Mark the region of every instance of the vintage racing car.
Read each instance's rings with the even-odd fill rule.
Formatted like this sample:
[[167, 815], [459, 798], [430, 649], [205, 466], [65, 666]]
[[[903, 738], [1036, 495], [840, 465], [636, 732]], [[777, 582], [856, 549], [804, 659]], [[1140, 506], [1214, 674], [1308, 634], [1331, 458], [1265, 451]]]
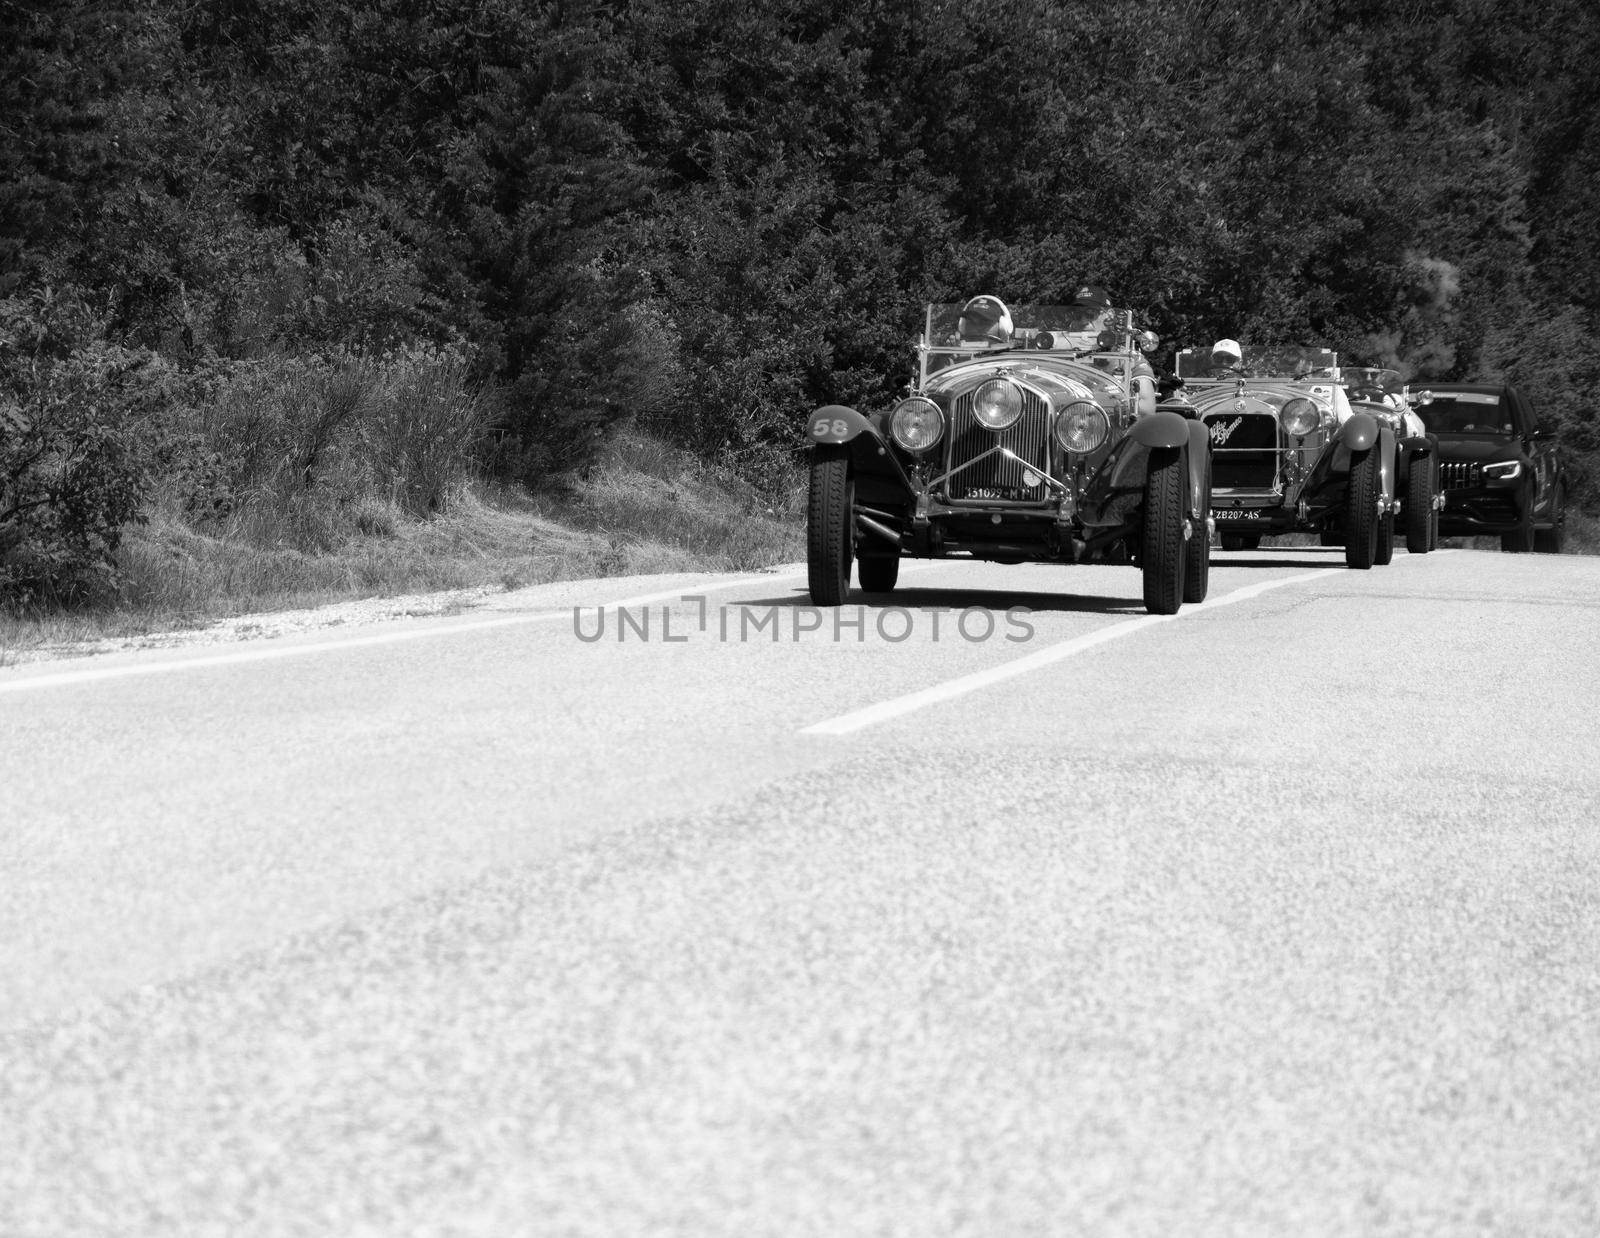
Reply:
[[1393, 520], [1398, 507], [1395, 482], [1400, 436], [1387, 418], [1353, 408], [1342, 384], [1337, 354], [1327, 349], [1289, 345], [1243, 347], [1240, 368], [1223, 373], [1213, 367], [1209, 350], [1183, 349], [1175, 357], [1175, 372], [1183, 382], [1182, 392], [1209, 433], [1214, 453], [1212, 515], [1224, 549], [1253, 549], [1264, 535], [1301, 531], [1320, 533], [1329, 544], [1344, 543], [1347, 566], [1363, 569], [1388, 561], [1393, 545]]
[[1012, 311], [991, 296], [964, 303], [927, 305], [908, 393], [891, 406], [868, 414], [836, 404], [815, 409], [806, 428], [812, 444], [808, 512], [809, 595], [817, 605], [836, 606], [847, 596], [853, 562], [865, 593], [892, 591], [902, 557], [966, 557], [1004, 563], [1135, 559], [1141, 569], [1144, 606], [1153, 614], [1175, 614], [1182, 602], [1204, 600], [1209, 576], [1210, 449], [1205, 426], [1171, 411], [1138, 410], [1140, 350], [1155, 346], [1154, 336], [1134, 329], [1131, 313], [1076, 306], [1018, 305]]

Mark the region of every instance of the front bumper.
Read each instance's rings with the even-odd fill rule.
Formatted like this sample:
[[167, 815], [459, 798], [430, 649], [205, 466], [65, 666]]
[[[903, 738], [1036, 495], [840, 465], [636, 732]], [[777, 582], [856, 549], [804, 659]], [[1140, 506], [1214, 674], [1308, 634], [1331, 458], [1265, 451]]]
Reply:
[[1440, 534], [1447, 536], [1464, 536], [1512, 532], [1522, 525], [1524, 517], [1519, 491], [1513, 488], [1477, 487], [1462, 489], [1449, 489], [1444, 492], [1444, 505], [1440, 513]]

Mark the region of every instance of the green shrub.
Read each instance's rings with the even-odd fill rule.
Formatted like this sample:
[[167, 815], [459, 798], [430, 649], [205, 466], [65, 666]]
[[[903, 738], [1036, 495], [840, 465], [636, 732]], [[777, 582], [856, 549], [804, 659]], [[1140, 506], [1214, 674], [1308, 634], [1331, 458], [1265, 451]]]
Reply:
[[151, 476], [150, 425], [179, 380], [173, 369], [153, 353], [92, 342], [97, 322], [80, 298], [43, 292], [30, 297], [0, 299], [0, 600], [28, 604], [71, 599], [116, 582], [114, 556], [127, 523], [140, 519]]
[[363, 426], [369, 464], [379, 487], [396, 506], [416, 517], [444, 511], [451, 489], [465, 477], [476, 457], [487, 422], [486, 405], [469, 377], [467, 359], [457, 351], [415, 346], [393, 355], [382, 364], [371, 405]]
[[284, 547], [311, 552], [331, 550], [350, 537], [372, 535], [383, 526], [371, 513], [381, 510], [422, 517], [440, 513], [470, 473], [486, 419], [484, 396], [469, 379], [469, 362], [461, 350], [414, 345], [387, 354], [271, 355], [246, 361], [212, 362], [190, 377], [182, 408], [171, 412], [162, 442], [163, 491], [169, 505], [201, 527], [261, 547]]

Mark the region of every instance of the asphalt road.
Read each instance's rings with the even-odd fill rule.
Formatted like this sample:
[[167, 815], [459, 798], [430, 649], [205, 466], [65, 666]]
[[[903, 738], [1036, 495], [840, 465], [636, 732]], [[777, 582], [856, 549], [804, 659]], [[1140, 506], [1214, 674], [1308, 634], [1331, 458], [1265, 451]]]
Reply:
[[1600, 1234], [1600, 559], [1443, 552], [1357, 573], [1321, 548], [1216, 554], [1211, 601], [1168, 620], [1143, 616], [1135, 569], [914, 565], [896, 597], [819, 613], [803, 604], [803, 573], [593, 582], [526, 589], [468, 614], [208, 648], [142, 652], [0, 669], [0, 1236], [91, 1235], [1045, 1235]]

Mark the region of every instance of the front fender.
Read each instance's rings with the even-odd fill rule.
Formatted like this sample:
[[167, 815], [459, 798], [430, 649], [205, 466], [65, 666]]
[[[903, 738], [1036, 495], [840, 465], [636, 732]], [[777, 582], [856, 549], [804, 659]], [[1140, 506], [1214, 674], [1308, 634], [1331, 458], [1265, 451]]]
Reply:
[[1158, 411], [1136, 419], [1127, 436], [1146, 448], [1169, 448], [1186, 446], [1191, 440], [1190, 430], [1201, 423], [1189, 421], [1175, 412], [1158, 409]]
[[1354, 412], [1339, 428], [1338, 437], [1341, 444], [1350, 452], [1366, 450], [1379, 440], [1380, 427], [1375, 417], [1363, 412]]
[[1396, 494], [1396, 469], [1397, 459], [1396, 436], [1393, 430], [1386, 426], [1382, 426], [1379, 433], [1379, 458], [1380, 492], [1385, 501], [1393, 502]]
[[867, 417], [846, 406], [829, 405], [817, 408], [808, 422], [808, 437], [813, 444], [841, 444], [849, 442], [865, 432], [881, 442], [881, 437]]
[[1211, 462], [1211, 439], [1208, 427], [1198, 421], [1187, 422], [1189, 430], [1189, 449], [1188, 454], [1190, 507], [1192, 518], [1203, 523], [1209, 516], [1208, 499], [1210, 492]]
[[872, 478], [876, 492], [868, 497], [885, 501], [911, 496], [916, 490], [897, 452], [867, 417], [845, 406], [831, 405], [818, 408], [808, 421], [808, 437], [816, 447], [843, 446], [848, 452], [856, 475]]

